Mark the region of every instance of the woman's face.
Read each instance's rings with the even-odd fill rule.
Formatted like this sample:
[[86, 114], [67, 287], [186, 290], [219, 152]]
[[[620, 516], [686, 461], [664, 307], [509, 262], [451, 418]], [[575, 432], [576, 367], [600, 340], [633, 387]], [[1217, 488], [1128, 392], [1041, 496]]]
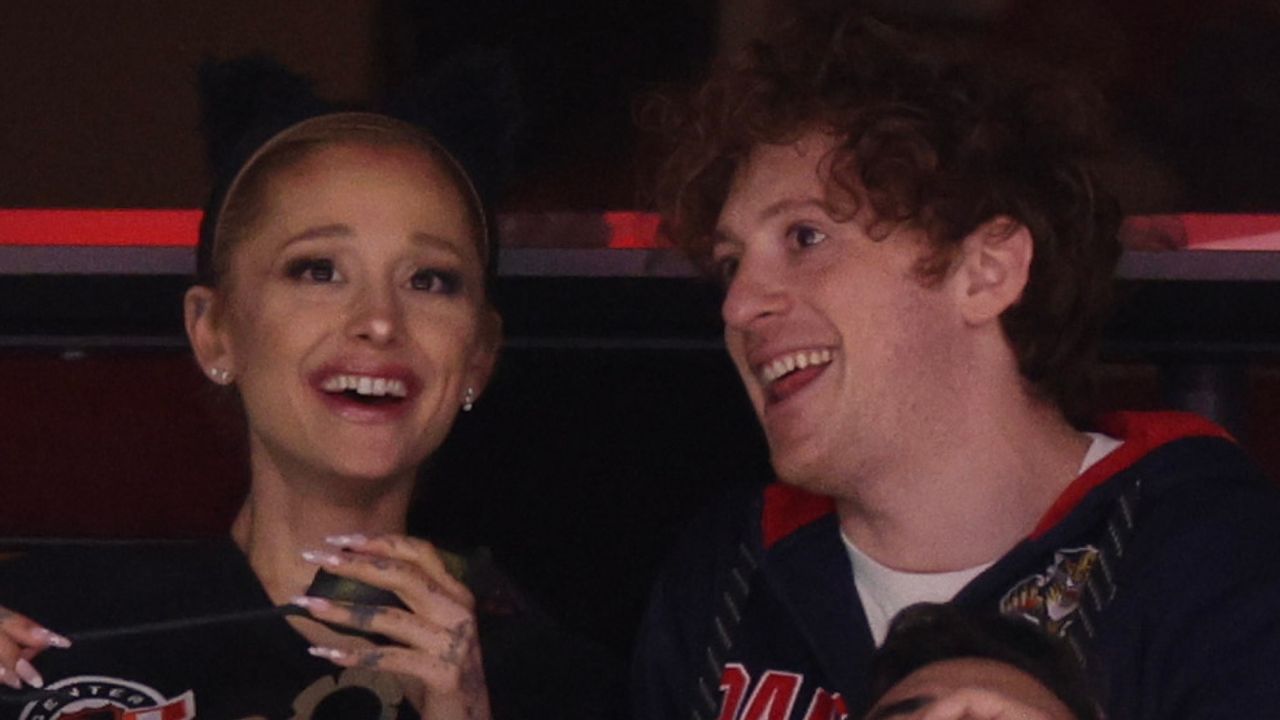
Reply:
[[464, 197], [433, 158], [414, 148], [347, 143], [317, 149], [275, 174], [268, 183], [261, 216], [233, 249], [226, 279], [217, 290], [196, 287], [188, 297], [188, 326], [202, 366], [229, 370], [242, 396], [248, 420], [253, 471], [336, 478], [411, 479], [418, 464], [441, 444], [470, 386], [480, 392], [492, 368], [498, 331], [496, 318], [484, 300], [484, 271]]

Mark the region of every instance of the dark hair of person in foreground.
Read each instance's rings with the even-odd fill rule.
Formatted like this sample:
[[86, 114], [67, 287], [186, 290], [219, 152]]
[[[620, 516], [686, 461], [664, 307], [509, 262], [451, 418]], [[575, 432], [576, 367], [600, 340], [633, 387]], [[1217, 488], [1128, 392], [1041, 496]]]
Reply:
[[931, 664], [960, 659], [985, 659], [1008, 665], [1032, 677], [1066, 705], [1077, 720], [1102, 720], [1093, 690], [1082, 668], [1067, 646], [1028, 622], [993, 612], [985, 613], [946, 604], [921, 603], [905, 609], [895, 617], [885, 641], [872, 660], [870, 703], [875, 704], [894, 686], [917, 671]]

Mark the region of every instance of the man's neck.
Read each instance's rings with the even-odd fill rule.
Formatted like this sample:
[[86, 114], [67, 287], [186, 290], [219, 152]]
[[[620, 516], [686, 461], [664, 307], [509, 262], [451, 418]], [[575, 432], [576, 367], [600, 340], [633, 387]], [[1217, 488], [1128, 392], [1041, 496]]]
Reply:
[[1076, 431], [1054, 410], [1030, 400], [1013, 411], [972, 418], [947, 440], [929, 439], [928, 446], [895, 460], [895, 464], [876, 474], [850, 480], [850, 492], [836, 499], [842, 530], [863, 552], [889, 568], [917, 572], [938, 572], [959, 570], [994, 561], [1027, 536], [1064, 488], [1076, 477], [1090, 442], [1088, 437]]

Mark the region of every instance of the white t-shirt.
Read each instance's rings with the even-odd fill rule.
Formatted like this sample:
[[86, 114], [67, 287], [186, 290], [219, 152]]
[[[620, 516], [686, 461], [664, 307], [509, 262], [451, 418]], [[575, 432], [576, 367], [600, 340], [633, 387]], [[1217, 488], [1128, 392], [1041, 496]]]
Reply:
[[[895, 570], [879, 563], [861, 551], [842, 533], [842, 537], [851, 560], [855, 582], [876, 646], [884, 641], [891, 620], [901, 609], [920, 602], [945, 602], [950, 600], [966, 585], [995, 562], [991, 562], [956, 571], [929, 573], [908, 572]], [[1089, 433], [1091, 442], [1078, 473], [1082, 474], [1122, 444], [1120, 440], [1097, 433]]]

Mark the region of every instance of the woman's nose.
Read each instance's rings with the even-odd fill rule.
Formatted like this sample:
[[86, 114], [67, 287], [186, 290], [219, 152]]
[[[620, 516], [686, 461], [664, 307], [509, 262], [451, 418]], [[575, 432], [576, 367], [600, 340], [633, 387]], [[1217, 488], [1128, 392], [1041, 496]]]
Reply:
[[403, 328], [402, 310], [396, 294], [392, 289], [369, 287], [361, 290], [353, 300], [354, 305], [348, 330], [350, 336], [361, 341], [382, 345], [392, 344], [398, 340]]

